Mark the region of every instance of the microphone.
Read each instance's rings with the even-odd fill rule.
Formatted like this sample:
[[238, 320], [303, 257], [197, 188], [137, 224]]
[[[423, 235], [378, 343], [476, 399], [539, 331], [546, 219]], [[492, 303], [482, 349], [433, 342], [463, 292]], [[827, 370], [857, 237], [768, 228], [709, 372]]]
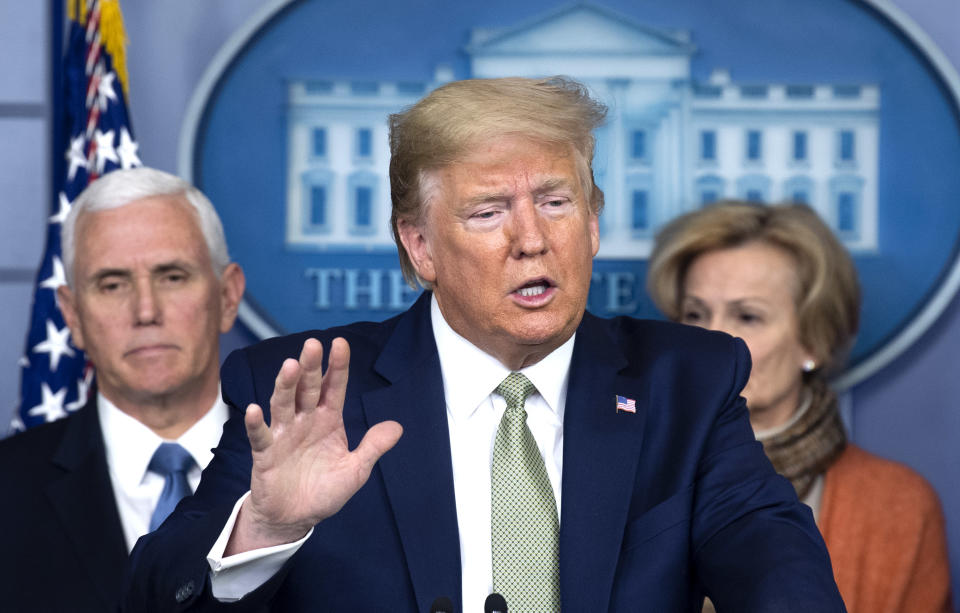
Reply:
[[453, 613], [454, 611], [453, 604], [450, 598], [442, 596], [435, 599], [430, 609], [430, 613]]
[[484, 613], [508, 613], [507, 603], [502, 595], [494, 592], [487, 597], [484, 604]]

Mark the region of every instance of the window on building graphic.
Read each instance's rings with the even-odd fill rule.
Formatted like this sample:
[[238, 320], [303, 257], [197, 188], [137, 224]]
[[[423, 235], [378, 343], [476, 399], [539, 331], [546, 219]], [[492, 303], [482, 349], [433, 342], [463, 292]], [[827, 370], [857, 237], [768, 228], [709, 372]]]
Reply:
[[301, 177], [301, 193], [299, 205], [299, 220], [300, 232], [307, 235], [326, 234], [331, 231], [332, 215], [331, 187], [334, 175], [327, 169], [313, 169], [304, 173]]
[[648, 190], [634, 190], [632, 194], [631, 224], [632, 230], [645, 230], [649, 228]]
[[811, 204], [811, 199], [814, 189], [813, 181], [809, 177], [803, 176], [796, 176], [789, 179], [784, 185], [783, 192], [791, 201], [796, 203]]
[[307, 81], [305, 85], [306, 92], [310, 94], [328, 94], [333, 92], [334, 88], [334, 83], [330, 81], [320, 80], [314, 80], [312, 81]]
[[798, 162], [807, 160], [808, 136], [806, 132], [802, 131], [795, 131], [793, 134], [792, 160]]
[[312, 135], [312, 153], [314, 157], [325, 157], [327, 154], [327, 136], [326, 129], [321, 127], [313, 128]]
[[844, 191], [839, 193], [837, 197], [837, 231], [842, 234], [847, 233], [852, 233], [856, 231], [856, 193]]
[[837, 176], [831, 179], [829, 185], [829, 201], [831, 205], [830, 220], [835, 232], [844, 240], [859, 240], [862, 230], [862, 219], [863, 193], [865, 182], [862, 177], [851, 174]]
[[788, 85], [786, 88], [786, 94], [787, 98], [796, 99], [808, 99], [814, 97], [814, 87], [810, 85]]
[[706, 175], [697, 179], [695, 188], [701, 208], [718, 201], [724, 197], [725, 189], [725, 182], [721, 177], [714, 175]]
[[404, 82], [402, 81], [397, 83], [397, 92], [401, 94], [412, 95], [423, 95], [426, 90], [426, 85], [422, 82]]
[[771, 181], [768, 176], [757, 174], [751, 174], [742, 177], [736, 181], [736, 191], [737, 197], [753, 202], [768, 202], [771, 190]]
[[855, 133], [851, 130], [842, 130], [839, 132], [838, 155], [839, 162], [852, 162], [856, 160], [855, 139]]
[[361, 158], [368, 158], [372, 156], [372, 130], [369, 128], [359, 128], [356, 133], [356, 146], [357, 156]]
[[379, 177], [368, 170], [361, 170], [350, 175], [347, 180], [348, 208], [348, 231], [355, 235], [368, 235], [376, 233], [378, 221], [377, 200], [377, 188], [379, 184]]
[[632, 130], [630, 138], [630, 155], [633, 160], [643, 160], [647, 158], [647, 133], [643, 130]]
[[764, 85], [745, 85], [740, 87], [741, 97], [748, 99], [762, 99], [767, 97], [768, 93], [768, 87]]
[[368, 186], [359, 186], [355, 188], [354, 225], [358, 228], [368, 228], [372, 226], [372, 188]]
[[835, 85], [833, 88], [833, 93], [836, 98], [851, 99], [859, 98], [861, 94], [861, 87], [858, 85]]
[[762, 158], [762, 133], [758, 130], [748, 130], [746, 134], [746, 159], [749, 161], [760, 161]]
[[310, 225], [317, 227], [326, 226], [327, 220], [327, 191], [326, 186], [320, 185], [316, 185], [310, 188], [309, 209], [309, 215]]
[[721, 98], [723, 93], [723, 87], [699, 83], [694, 83], [693, 90], [694, 96], [700, 98]]
[[705, 130], [700, 132], [700, 159], [703, 161], [716, 161], [717, 157], [716, 148], [717, 142], [717, 136], [715, 130]]
[[376, 95], [379, 91], [379, 83], [371, 81], [360, 81], [358, 82], [352, 82], [350, 85], [351, 93], [359, 95]]

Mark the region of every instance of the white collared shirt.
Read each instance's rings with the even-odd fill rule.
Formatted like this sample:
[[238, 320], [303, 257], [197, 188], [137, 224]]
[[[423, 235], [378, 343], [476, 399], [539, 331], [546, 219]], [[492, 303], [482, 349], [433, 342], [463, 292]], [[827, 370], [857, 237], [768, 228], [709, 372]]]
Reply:
[[212, 448], [216, 446], [221, 436], [223, 425], [228, 416], [228, 410], [217, 392], [217, 399], [211, 409], [176, 441], [166, 441], [141, 422], [122, 411], [100, 393], [97, 397], [97, 408], [104, 440], [108, 469], [128, 551], [132, 549], [137, 540], [149, 531], [150, 518], [162, 492], [165, 481], [164, 477], [146, 470], [157, 447], [163, 442], [177, 442], [189, 452], [197, 464], [188, 471], [187, 477], [192, 490], [196, 490], [202, 471], [213, 457]]
[[[431, 321], [440, 359], [449, 431], [462, 567], [462, 593], [464, 613], [483, 612], [483, 602], [493, 589], [490, 508], [493, 447], [497, 430], [507, 403], [494, 390], [511, 371], [455, 332], [444, 320], [434, 296], [431, 305]], [[527, 423], [543, 457], [560, 515], [564, 412], [569, 370], [575, 335], [539, 362], [520, 371], [527, 376], [538, 390], [526, 400]], [[312, 529], [301, 541], [226, 557], [222, 556], [246, 493], [237, 503], [223, 531], [207, 557], [212, 572], [211, 585], [214, 596], [222, 600], [236, 600], [263, 584], [289, 559], [310, 536]]]
[[[491, 542], [491, 472], [494, 444], [499, 424], [506, 407], [506, 401], [493, 391], [512, 371], [455, 332], [444, 320], [434, 297], [431, 305], [433, 330], [440, 358], [449, 430], [462, 566], [462, 591], [464, 611], [481, 611], [485, 599], [493, 590]], [[536, 364], [521, 370], [538, 390], [526, 400], [527, 423], [542, 455], [560, 515], [563, 438], [563, 423], [568, 375], [574, 341], [573, 337]]]

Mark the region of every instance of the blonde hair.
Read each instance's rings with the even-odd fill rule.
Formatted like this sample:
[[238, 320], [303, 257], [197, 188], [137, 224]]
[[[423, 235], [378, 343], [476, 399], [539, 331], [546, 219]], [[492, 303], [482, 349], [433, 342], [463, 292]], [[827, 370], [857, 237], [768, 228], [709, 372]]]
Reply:
[[506, 136], [520, 136], [547, 143], [570, 146], [574, 149], [584, 193], [588, 194], [593, 211], [599, 214], [603, 205], [603, 194], [594, 181], [592, 167], [594, 144], [593, 130], [603, 122], [607, 107], [591, 97], [583, 85], [567, 78], [530, 79], [514, 77], [497, 79], [476, 79], [453, 82], [439, 87], [413, 106], [389, 117], [391, 158], [390, 171], [392, 208], [391, 223], [404, 276], [412, 287], [425, 284], [418, 277], [400, 238], [398, 224], [399, 220], [420, 225], [434, 190], [430, 189], [429, 172], [454, 163], [472, 147], [485, 140]]
[[764, 205], [735, 201], [723, 201], [674, 219], [658, 233], [648, 266], [647, 289], [657, 307], [671, 320], [679, 320], [682, 314], [683, 291], [685, 276], [692, 262], [707, 251], [739, 246], [754, 241], [777, 247], [789, 254], [795, 263], [799, 286], [795, 301], [800, 341], [814, 356], [820, 373], [828, 373], [841, 366], [859, 326], [860, 290], [856, 270], [848, 253], [814, 210], [803, 204]]

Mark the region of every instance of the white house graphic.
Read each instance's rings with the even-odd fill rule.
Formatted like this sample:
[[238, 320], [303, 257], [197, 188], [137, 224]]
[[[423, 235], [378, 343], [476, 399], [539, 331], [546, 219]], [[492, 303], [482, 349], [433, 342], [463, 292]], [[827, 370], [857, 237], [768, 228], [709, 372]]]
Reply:
[[[761, 202], [804, 201], [816, 209], [852, 251], [878, 251], [877, 192], [879, 87], [871, 83], [735, 83], [726, 69], [716, 68], [706, 83], [692, 80], [689, 62], [696, 49], [688, 33], [654, 30], [594, 4], [575, 4], [510, 28], [473, 30], [467, 49], [472, 77], [568, 75], [584, 83], [611, 108], [607, 123], [597, 134], [595, 173], [607, 199], [601, 222], [601, 258], [646, 259], [656, 230], [672, 217], [722, 198], [742, 198]], [[339, 81], [301, 80], [289, 82], [286, 245], [291, 249], [379, 251], [395, 249], [389, 227], [387, 115], [413, 103], [429, 91], [453, 78], [452, 70], [441, 65], [430, 82]]]

